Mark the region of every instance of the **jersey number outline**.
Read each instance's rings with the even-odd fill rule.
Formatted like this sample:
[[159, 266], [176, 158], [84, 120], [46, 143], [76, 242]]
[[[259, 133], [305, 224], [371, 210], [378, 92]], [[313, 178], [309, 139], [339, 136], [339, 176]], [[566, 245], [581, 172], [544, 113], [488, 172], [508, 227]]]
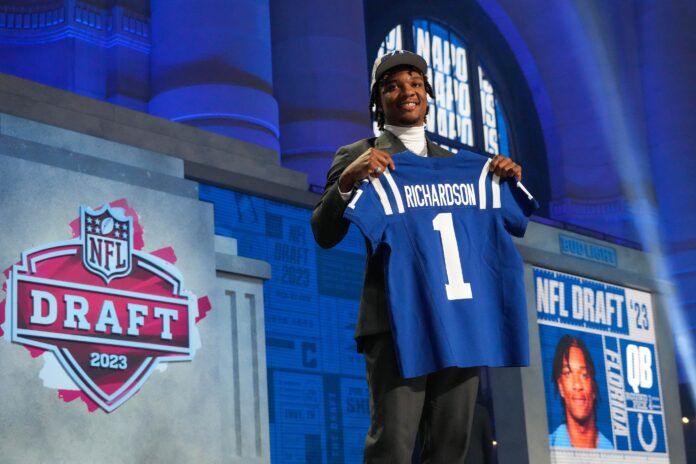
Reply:
[[444, 286], [448, 300], [473, 299], [471, 284], [464, 281], [459, 251], [452, 218], [452, 213], [448, 212], [444, 212], [436, 215], [432, 222], [434, 230], [439, 232], [443, 251], [448, 282]]

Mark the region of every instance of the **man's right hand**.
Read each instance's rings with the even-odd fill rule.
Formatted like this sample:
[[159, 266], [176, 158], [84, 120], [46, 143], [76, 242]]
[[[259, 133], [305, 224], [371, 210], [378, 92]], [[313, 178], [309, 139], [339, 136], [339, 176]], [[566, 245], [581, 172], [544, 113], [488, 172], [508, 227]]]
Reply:
[[350, 165], [346, 167], [339, 179], [339, 187], [340, 191], [345, 192], [352, 190], [354, 184], [370, 176], [375, 177], [379, 177], [387, 167], [392, 170], [396, 169], [392, 158], [387, 152], [374, 148], [370, 148], [355, 159]]

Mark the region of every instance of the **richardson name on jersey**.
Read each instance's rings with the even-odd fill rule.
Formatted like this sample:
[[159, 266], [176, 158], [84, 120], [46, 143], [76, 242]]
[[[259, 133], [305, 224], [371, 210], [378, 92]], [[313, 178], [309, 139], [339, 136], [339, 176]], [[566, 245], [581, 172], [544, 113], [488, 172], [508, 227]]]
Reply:
[[476, 199], [474, 183], [447, 184], [437, 183], [439, 184], [428, 184], [406, 185], [403, 188], [407, 206], [409, 208], [442, 206], [476, 206]]

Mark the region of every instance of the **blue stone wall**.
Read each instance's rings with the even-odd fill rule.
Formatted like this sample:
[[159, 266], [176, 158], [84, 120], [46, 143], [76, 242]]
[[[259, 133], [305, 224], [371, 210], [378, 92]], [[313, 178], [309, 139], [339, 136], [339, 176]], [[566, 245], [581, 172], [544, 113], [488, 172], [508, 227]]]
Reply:
[[284, 166], [308, 173], [310, 184], [323, 188], [327, 170], [338, 147], [372, 135], [368, 109], [369, 95], [368, 73], [365, 68], [366, 53], [364, 17], [361, 3], [348, 0], [328, 2], [317, 0], [298, 2], [272, 0], [271, 5], [272, 20], [274, 93], [280, 107], [282, 159]]
[[[693, 149], [696, 144], [696, 117], [693, 112], [696, 99], [696, 50], [692, 45], [696, 40], [696, 6], [691, 2], [668, 2], [648, 3], [640, 2], [638, 10], [639, 41], [642, 59], [640, 74], [643, 84], [649, 159], [652, 184], [651, 188], [656, 202], [662, 242], [662, 249], [668, 259], [670, 276], [676, 284], [686, 314], [692, 341], [696, 336], [696, 209], [696, 188], [691, 180], [696, 172], [696, 156]], [[683, 366], [685, 370], [695, 366]]]
[[278, 108], [273, 96], [270, 19], [268, 1], [247, 0], [231, 2], [224, 0], [204, 0], [193, 2], [182, 0], [152, 0], [152, 52], [150, 64], [152, 88], [149, 110], [152, 114], [253, 143], [279, 151]]
[[43, 3], [21, 2], [0, 5], [0, 71], [98, 99], [110, 101], [136, 110], [146, 111], [149, 98], [149, 18], [141, 13], [116, 6], [105, 8], [74, 0], [65, 0]]

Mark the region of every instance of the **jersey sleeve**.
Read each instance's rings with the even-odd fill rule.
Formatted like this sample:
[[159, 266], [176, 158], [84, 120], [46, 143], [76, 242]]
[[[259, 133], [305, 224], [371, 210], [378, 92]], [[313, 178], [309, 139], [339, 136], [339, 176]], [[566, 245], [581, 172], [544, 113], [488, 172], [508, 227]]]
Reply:
[[387, 211], [381, 201], [373, 183], [372, 182], [364, 181], [359, 189], [355, 193], [352, 199], [347, 206], [345, 211], [343, 217], [356, 225], [371, 244], [372, 250], [376, 250], [378, 245], [382, 242], [383, 236], [388, 222]]
[[521, 183], [511, 178], [501, 182], [501, 206], [504, 225], [507, 231], [511, 234], [518, 237], [523, 237], [525, 233], [528, 221], [528, 217], [539, 207], [537, 200], [533, 197]]

